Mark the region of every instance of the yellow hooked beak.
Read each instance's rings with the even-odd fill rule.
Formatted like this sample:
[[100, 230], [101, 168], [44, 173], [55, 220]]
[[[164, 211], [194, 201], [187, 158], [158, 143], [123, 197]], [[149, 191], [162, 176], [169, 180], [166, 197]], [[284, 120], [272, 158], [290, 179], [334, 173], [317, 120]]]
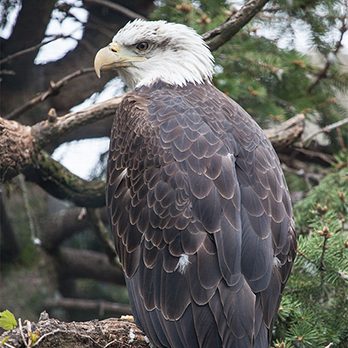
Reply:
[[99, 50], [96, 55], [94, 61], [94, 68], [97, 76], [100, 78], [101, 70], [107, 70], [120, 67], [126, 67], [131, 66], [133, 62], [145, 61], [145, 57], [138, 56], [126, 48], [114, 42], [112, 42], [107, 46]]

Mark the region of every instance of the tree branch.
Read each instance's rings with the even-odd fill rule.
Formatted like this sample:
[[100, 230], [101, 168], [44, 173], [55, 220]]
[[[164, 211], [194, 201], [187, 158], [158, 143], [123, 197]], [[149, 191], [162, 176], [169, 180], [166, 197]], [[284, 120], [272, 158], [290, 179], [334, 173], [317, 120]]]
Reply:
[[18, 327], [10, 331], [4, 332], [0, 337], [0, 342], [5, 342], [8, 347], [22, 347], [31, 342], [33, 337], [37, 337], [35, 343], [32, 343], [31, 347], [44, 348], [55, 348], [63, 342], [65, 348], [73, 348], [77, 347], [92, 348], [125, 348], [129, 347], [136, 348], [149, 348], [148, 340], [135, 324], [130, 316], [125, 316], [118, 319], [95, 320], [83, 322], [74, 322], [68, 323], [62, 322], [56, 319], [50, 319], [46, 317], [36, 323], [28, 321], [25, 322], [21, 329]]
[[131, 19], [135, 19], [139, 18], [142, 19], [146, 19], [145, 17], [121, 5], [107, 0], [84, 0], [85, 3], [91, 3], [96, 4], [107, 7], [120, 13]]
[[84, 74], [94, 72], [94, 68], [84, 68], [86, 69], [81, 69], [74, 72], [66, 76], [60, 80], [56, 82], [52, 81], [50, 83], [50, 87], [44, 92], [42, 92], [22, 105], [4, 117], [8, 119], [13, 119], [17, 116], [23, 113], [33, 107], [39, 103], [44, 101], [50, 96], [57, 94], [61, 88], [65, 85], [71, 80]]
[[346, 124], [348, 124], [348, 117], [341, 120], [326, 126], [317, 131], [314, 132], [310, 134], [302, 141], [303, 145], [304, 146], [305, 146], [309, 145], [310, 141], [318, 135], [322, 133], [328, 133], [333, 130], [338, 128]]
[[[52, 11], [54, 8], [56, 0], [39, 1], [35, 0], [29, 0], [25, 1], [22, 1], [22, 6], [20, 10], [12, 33], [9, 39], [4, 42], [3, 54], [8, 55], [17, 52], [23, 48], [23, 43], [31, 47], [42, 41], [48, 24], [50, 20]], [[26, 56], [24, 61], [19, 62], [22, 66], [25, 62], [25, 65], [23, 70], [33, 63], [36, 53], [34, 49], [31, 55]], [[40, 47], [36, 47], [37, 50]]]
[[115, 115], [116, 110], [122, 100], [122, 97], [113, 98], [106, 101], [92, 106], [82, 111], [72, 112], [64, 116], [57, 118], [55, 123], [47, 120], [38, 123], [32, 126], [32, 134], [35, 139], [36, 143], [39, 147], [43, 147], [51, 143], [56, 139], [77, 128], [106, 118]]
[[217, 49], [233, 37], [237, 33], [241, 30], [241, 28], [247, 24], [261, 9], [269, 0], [249, 0], [236, 12], [224, 23], [202, 35], [207, 44], [212, 51]]
[[40, 235], [40, 239], [42, 243], [42, 247], [49, 252], [57, 248], [63, 241], [68, 239], [74, 235], [74, 234], [84, 230], [89, 227], [89, 222], [87, 218], [87, 213], [85, 208], [74, 207], [70, 207], [50, 215], [46, 218], [40, 219], [40, 230], [46, 231]]
[[289, 146], [293, 143], [298, 139], [299, 139], [303, 132], [304, 128], [304, 121], [305, 117], [303, 114], [299, 114], [273, 128], [264, 130], [266, 135], [272, 143], [275, 149], [279, 150]]
[[118, 303], [101, 300], [80, 299], [74, 298], [56, 298], [52, 299], [45, 300], [45, 308], [61, 308], [69, 310], [73, 309], [84, 310], [90, 310], [97, 311], [102, 317], [106, 311], [107, 312], [112, 313], [118, 315], [127, 314], [131, 314], [131, 310], [129, 305]]
[[88, 250], [77, 249], [64, 247], [57, 252], [55, 259], [57, 263], [58, 271], [61, 276], [65, 278], [87, 278], [121, 285], [125, 285], [124, 276], [120, 266], [110, 264], [108, 257], [104, 253]]
[[94, 181], [87, 181], [73, 174], [61, 164], [53, 159], [46, 153], [43, 151], [39, 151], [32, 160], [31, 164], [25, 168], [23, 168], [23, 172], [27, 180], [34, 182], [40, 186], [46, 191], [56, 198], [70, 200], [78, 206], [89, 207], [100, 207], [105, 205], [105, 182], [96, 180]]
[[328, 77], [328, 72], [330, 68], [333, 63], [337, 58], [337, 55], [342, 46], [343, 46], [342, 43], [344, 35], [348, 29], [347, 23], [346, 23], [348, 15], [346, 15], [341, 18], [340, 17], [341, 22], [341, 26], [339, 30], [340, 32], [340, 36], [337, 42], [336, 42], [334, 50], [328, 54], [326, 58], [326, 62], [323, 68], [316, 77], [316, 78], [313, 83], [309, 86], [308, 91], [308, 93], [312, 93], [312, 92], [316, 86], [320, 83], [320, 81]]
[[29, 53], [38, 49], [47, 44], [59, 39], [64, 38], [71, 38], [71, 36], [70, 35], [66, 35], [58, 34], [60, 35], [56, 35], [49, 39], [43, 42], [36, 44], [25, 49], [23, 49], [7, 56], [0, 60], [0, 64], [3, 64], [8, 62], [22, 55]]

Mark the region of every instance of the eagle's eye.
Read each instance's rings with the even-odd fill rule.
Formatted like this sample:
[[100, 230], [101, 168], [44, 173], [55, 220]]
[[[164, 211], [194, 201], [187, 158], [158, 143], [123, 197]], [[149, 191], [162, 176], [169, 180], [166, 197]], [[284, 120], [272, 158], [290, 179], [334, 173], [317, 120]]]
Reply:
[[140, 51], [144, 51], [148, 49], [149, 45], [149, 43], [144, 41], [145, 42], [141, 42], [136, 45], [136, 48]]

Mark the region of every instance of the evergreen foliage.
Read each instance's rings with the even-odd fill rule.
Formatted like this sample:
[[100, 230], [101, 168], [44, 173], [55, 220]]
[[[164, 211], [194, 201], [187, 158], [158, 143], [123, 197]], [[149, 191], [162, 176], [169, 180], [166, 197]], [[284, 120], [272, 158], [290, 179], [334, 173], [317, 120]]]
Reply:
[[348, 215], [348, 168], [346, 167], [330, 174], [300, 202], [294, 207], [298, 235], [298, 251], [292, 274], [287, 285], [280, 308], [278, 321], [275, 327], [276, 347], [325, 347], [332, 343], [337, 347], [347, 347], [348, 336]]

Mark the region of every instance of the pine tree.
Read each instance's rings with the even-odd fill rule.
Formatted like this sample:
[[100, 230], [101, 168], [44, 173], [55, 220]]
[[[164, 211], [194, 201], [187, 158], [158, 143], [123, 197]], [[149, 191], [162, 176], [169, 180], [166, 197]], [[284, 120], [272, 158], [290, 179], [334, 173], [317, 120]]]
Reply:
[[346, 167], [328, 175], [307, 197], [295, 205], [295, 213], [298, 235], [298, 251], [292, 274], [286, 288], [279, 312], [279, 316], [275, 331], [277, 337], [275, 347], [325, 347], [332, 343], [337, 347], [347, 347], [348, 337], [348, 230], [348, 169]]

